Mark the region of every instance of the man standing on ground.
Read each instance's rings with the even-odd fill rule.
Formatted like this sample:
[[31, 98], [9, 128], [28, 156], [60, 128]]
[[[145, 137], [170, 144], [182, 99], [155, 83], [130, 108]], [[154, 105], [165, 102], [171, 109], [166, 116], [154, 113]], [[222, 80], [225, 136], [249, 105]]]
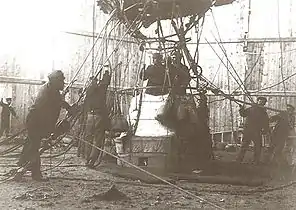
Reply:
[[268, 115], [264, 106], [268, 100], [264, 97], [258, 97], [257, 99], [257, 103], [246, 109], [242, 106], [239, 111], [241, 116], [246, 118], [243, 135], [244, 135], [243, 138], [242, 142], [241, 149], [237, 157], [237, 162], [242, 162], [246, 152], [252, 140], [254, 143], [254, 156], [253, 161], [256, 165], [260, 163], [260, 159], [262, 146], [262, 134], [266, 134], [269, 133], [269, 120]]
[[98, 159], [101, 151], [97, 149], [97, 147], [101, 148], [104, 146], [105, 138], [105, 131], [109, 128], [110, 124], [109, 119], [109, 113], [107, 107], [106, 101], [107, 89], [111, 81], [111, 77], [109, 71], [105, 71], [103, 76], [98, 85], [96, 78], [93, 78], [93, 83], [89, 89], [86, 94], [85, 104], [87, 112], [88, 112], [87, 117], [87, 121], [85, 131], [85, 138], [89, 143], [86, 147], [85, 158], [86, 156], [86, 166], [92, 169], [95, 165], [95, 163]]
[[64, 87], [65, 81], [64, 83], [65, 78], [63, 72], [58, 70], [51, 73], [48, 77], [49, 81], [42, 86], [33, 105], [31, 106], [28, 114], [26, 118], [26, 125], [28, 133], [27, 141], [23, 149], [22, 154], [18, 163], [22, 168], [17, 173], [14, 178], [16, 180], [20, 180], [23, 174], [27, 171], [30, 166], [32, 174], [32, 179], [39, 181], [44, 180], [42, 176], [40, 167], [41, 167], [40, 155], [39, 150], [41, 146], [41, 139], [50, 137], [55, 131], [57, 120], [58, 120], [61, 108], [65, 108], [66, 110], [71, 111], [71, 107], [68, 103], [64, 101], [63, 97], [60, 92]]
[[5, 131], [6, 138], [8, 136], [10, 129], [10, 114], [11, 114], [15, 117], [16, 117], [16, 113], [14, 109], [11, 105], [12, 99], [10, 98], [6, 98], [6, 100], [7, 104], [3, 102], [3, 98], [1, 98], [0, 105], [2, 108], [1, 117], [1, 121], [0, 136], [1, 138]]
[[277, 164], [281, 164], [285, 162], [284, 160], [283, 151], [284, 148], [291, 130], [293, 130], [295, 122], [294, 113], [295, 108], [291, 105], [287, 103], [287, 111], [284, 111], [270, 118], [270, 122], [276, 122], [271, 134], [271, 142], [266, 159], [266, 163], [272, 162]]

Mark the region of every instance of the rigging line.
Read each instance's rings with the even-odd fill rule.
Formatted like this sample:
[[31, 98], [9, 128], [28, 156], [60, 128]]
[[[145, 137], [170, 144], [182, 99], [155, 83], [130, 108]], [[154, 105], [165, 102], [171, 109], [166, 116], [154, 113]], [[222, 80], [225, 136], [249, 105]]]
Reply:
[[227, 69], [227, 66], [220, 56], [218, 54], [216, 51], [207, 39], [205, 37], [205, 40], [208, 44], [219, 59], [226, 68], [229, 72], [233, 78], [237, 83], [244, 93], [246, 93], [248, 97], [250, 100], [251, 101], [253, 102], [252, 97], [251, 99], [251, 95], [250, 97], [249, 94], [245, 92], [245, 89], [240, 86], [243, 86], [243, 84], [239, 83], [236, 78], [231, 71], [228, 70], [230, 69]]
[[67, 93], [68, 90], [72, 84], [73, 82], [74, 84], [75, 79], [78, 75], [79, 73], [82, 69], [82, 68], [86, 62], [88, 58], [92, 52], [97, 42], [100, 38], [101, 34], [105, 28], [106, 28], [109, 23], [113, 18], [116, 13], [115, 14], [115, 10], [114, 9], [111, 13], [110, 17], [107, 21], [103, 28], [97, 37], [94, 43], [89, 51], [87, 55], [78, 69], [75, 73], [73, 77], [65, 89], [64, 88], [63, 94]]
[[[210, 7], [208, 8], [204, 11], [199, 14], [195, 13], [198, 14], [196, 16], [198, 17], [197, 20], [193, 21], [193, 24], [191, 26], [187, 27], [185, 31], [184, 30], [184, 34], [185, 34], [193, 28], [199, 21], [201, 17], [205, 16], [206, 12], [211, 9]], [[203, 15], [200, 15], [201, 14]]]
[[[6, 174], [10, 176], [2, 180], [0, 180], [0, 183], [3, 183], [12, 179], [19, 171], [20, 170], [24, 170], [28, 167], [30, 162], [26, 162], [24, 166], [21, 166], [16, 169], [13, 169], [11, 170], [7, 173]], [[38, 152], [40, 155], [44, 152], [49, 149], [53, 146], [60, 142], [62, 139], [66, 134], [63, 134], [59, 136], [55, 139], [56, 141], [52, 144], [51, 144], [49, 148], [47, 147], [41, 147], [38, 151]], [[70, 127], [70, 129], [74, 126], [76, 121], [77, 121], [80, 114], [78, 114], [74, 117], [71, 117], [70, 120], [74, 120], [74, 122]], [[51, 136], [46, 140], [48, 141], [52, 140], [52, 136]]]
[[220, 102], [226, 100], [228, 98], [223, 97], [222, 99], [218, 99], [210, 101], [207, 103], [211, 103]]
[[285, 78], [281, 81], [272, 85], [261, 89], [257, 91], [251, 93], [257, 93], [261, 91], [269, 89], [281, 84], [282, 83], [287, 80], [295, 76], [296, 74], [296, 73], [294, 73], [289, 76]]
[[[204, 26], [205, 18], [205, 16], [203, 16], [202, 23], [201, 22], [201, 26], [200, 28], [198, 24], [197, 39], [197, 42], [196, 49], [194, 57], [194, 62], [195, 60], [197, 64], [199, 60], [199, 45], [203, 30]], [[196, 28], [197, 26], [197, 25], [195, 26]]]
[[140, 167], [133, 164], [129, 162], [124, 159], [120, 158], [120, 157], [113, 154], [91, 143], [84, 140], [85, 139], [80, 138], [80, 140], [89, 145], [101, 151], [102, 152], [107, 154], [119, 160], [136, 169], [150, 176], [167, 184], [176, 189], [197, 199], [200, 201], [202, 201], [217, 209], [225, 210], [227, 210], [222, 207], [219, 206], [214, 203], [203, 198], [189, 191], [187, 191], [176, 185], [154, 174], [149, 172], [150, 171], [145, 170]]
[[[113, 54], [119, 50], [119, 46], [125, 37], [128, 33], [131, 27], [133, 27], [133, 25], [136, 21], [140, 14], [138, 14], [138, 15], [134, 20], [130, 26], [128, 27], [126, 31], [118, 42], [115, 48], [107, 58], [102, 64], [103, 67], [106, 64]], [[84, 94], [86, 93], [86, 88], [87, 90], [90, 85], [90, 83], [85, 83], [86, 87], [84, 89], [82, 93], [77, 101], [77, 103], [82, 99]], [[94, 77], [97, 77], [103, 69], [104, 68], [100, 68], [98, 71], [99, 66], [99, 64], [96, 69], [96, 75], [95, 73]]]
[[[254, 103], [247, 102], [242, 100], [236, 99], [235, 100], [234, 96], [224, 93], [222, 90], [212, 89], [208, 87], [208, 89], [212, 91], [215, 95], [220, 96], [222, 96], [228, 99], [229, 100], [231, 100], [240, 105], [240, 103], [250, 105], [254, 105]], [[263, 106], [259, 106], [259, 105], [257, 106], [262, 107], [268, 110], [270, 110], [276, 112], [281, 112], [284, 110], [281, 110], [269, 107]]]
[[[214, 38], [218, 44], [218, 45], [225, 56], [230, 65], [233, 70], [234, 74], [238, 77], [236, 78], [227, 66], [226, 67], [224, 63], [224, 65], [230, 73], [233, 78], [237, 83], [241, 89], [242, 89], [244, 93], [245, 92], [247, 97], [248, 97], [250, 101], [254, 103], [253, 99], [252, 98], [249, 94], [247, 89], [244, 83], [238, 74], [231, 62], [227, 55], [225, 48], [222, 46], [214, 35], [212, 32], [212, 34]], [[208, 43], [208, 44], [212, 45], [210, 43], [206, 40]], [[214, 49], [212, 46], [211, 48], [214, 50]], [[215, 54], [218, 56], [218, 55], [216, 52]]]
[[[41, 170], [41, 172], [47, 171], [51, 171], [52, 173], [52, 170], [58, 167], [65, 161], [66, 157], [66, 152], [62, 154], [63, 156], [62, 160], [60, 162], [53, 166], [49, 165], [51, 166], [48, 168], [44, 168], [46, 169]], [[52, 177], [52, 174], [51, 175]]]
[[280, 24], [280, 5], [279, 0], [277, 0], [277, 16], [278, 30], [278, 34], [280, 42], [280, 53], [281, 51], [280, 58], [280, 71], [283, 82], [282, 81], [285, 98], [285, 102], [287, 106], [288, 103], [287, 100], [286, 85], [284, 81], [283, 68], [284, 63], [283, 56], [283, 44], [281, 39]]
[[[265, 52], [264, 55], [268, 55], [281, 54], [280, 50], [279, 52]], [[286, 53], [296, 52], [296, 48], [295, 49], [285, 50], [283, 53], [282, 51], [283, 54]], [[257, 55], [261, 53], [251, 52], [244, 52], [247, 54], [253, 55]], [[263, 40], [262, 42], [264, 42]]]
[[[246, 93], [248, 97], [251, 102], [254, 102], [252, 98], [253, 97], [248, 96], [248, 91], [245, 85], [244, 84], [244, 83], [238, 74], [236, 70], [228, 57], [227, 53], [226, 52], [226, 48], [225, 50], [224, 45], [221, 45], [213, 33], [212, 31], [212, 34], [215, 40], [220, 48], [224, 54], [229, 63], [233, 70], [236, 75], [244, 88]], [[212, 9], [210, 9], [211, 11], [212, 16], [214, 23], [215, 27], [217, 31], [220, 42], [222, 42], [222, 40], [219, 30], [216, 20], [216, 18], [215, 17]], [[229, 72], [229, 69], [228, 70]]]
[[162, 91], [164, 91], [164, 87], [166, 83], [168, 77], [168, 81], [170, 87], [171, 85], [171, 79], [169, 74], [170, 72], [169, 73], [168, 62], [168, 57], [165, 44], [162, 40], [160, 36], [160, 32], [163, 38], [163, 36], [164, 36], [162, 28], [160, 19], [159, 18], [158, 16], [157, 21], [157, 30], [159, 45], [160, 48], [162, 44], [163, 46], [165, 57], [165, 72], [163, 84], [162, 89]]
[[[259, 56], [257, 58], [250, 71], [248, 74], [247, 76], [246, 74], [245, 81], [251, 76], [251, 75], [256, 66], [259, 61], [260, 57], [261, 59], [261, 54], [263, 51], [263, 47], [261, 47]], [[238, 86], [232, 93], [232, 94], [240, 88]]]
[[[110, 37], [112, 32], [113, 32], [118, 25], [120, 25], [120, 21], [117, 21], [111, 29], [108, 35], [107, 34], [107, 28], [108, 30], [107, 26], [104, 34], [104, 36], [101, 41], [101, 45], [100, 45], [98, 50], [97, 51], [97, 57], [99, 53], [104, 46], [104, 42], [106, 44]], [[101, 64], [103, 61], [103, 52], [100, 57], [100, 59], [98, 63], [98, 66], [96, 67], [96, 71], [100, 65], [103, 65]]]
[[211, 83], [215, 84], [214, 83], [214, 82], [216, 78], [216, 76], [217, 76], [219, 71], [221, 67], [222, 62], [220, 60], [220, 62], [216, 71], [212, 79]]
[[[106, 59], [104, 63], [106, 63], [110, 58], [112, 54], [116, 51], [118, 51], [118, 48], [121, 43], [126, 35], [127, 35], [130, 30], [134, 25], [139, 17], [142, 16], [141, 19], [143, 18], [142, 14], [140, 12], [135, 19], [133, 21], [127, 28], [126, 32], [124, 34], [121, 39], [119, 39], [117, 46], [115, 48], [108, 58]], [[145, 12], [147, 8], [146, 8], [148, 4], [148, 2], [146, 2], [143, 8], [143, 12]], [[96, 71], [98, 68], [97, 66], [97, 68]]]
[[[229, 103], [231, 122], [231, 127], [232, 131], [231, 138], [231, 142], [233, 142], [234, 138], [234, 122], [233, 109], [232, 102], [230, 99]], [[228, 94], [231, 94], [230, 81], [229, 71], [227, 71], [227, 75], [228, 89]], [[235, 143], [237, 146], [236, 140]]]
[[[100, 52], [102, 47], [103, 47], [103, 44], [105, 39], [109, 39], [111, 33], [120, 23], [120, 21], [117, 21], [111, 29], [109, 33], [109, 35], [107, 38], [107, 27], [106, 27], [104, 35], [102, 38], [101, 43], [99, 46], [99, 48], [97, 50], [96, 56], [95, 60], [97, 60], [99, 52]], [[100, 62], [102, 62], [103, 58], [103, 56], [100, 56], [100, 59], [98, 63], [99, 63], [98, 65], [100, 65]], [[90, 75], [89, 73], [89, 75], [88, 78]]]

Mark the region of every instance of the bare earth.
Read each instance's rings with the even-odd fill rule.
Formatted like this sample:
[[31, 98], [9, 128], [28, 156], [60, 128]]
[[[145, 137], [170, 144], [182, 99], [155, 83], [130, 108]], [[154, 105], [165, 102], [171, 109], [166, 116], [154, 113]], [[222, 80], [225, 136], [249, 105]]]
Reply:
[[[28, 210], [39, 209], [146, 209], [217, 209], [207, 203], [207, 201], [225, 209], [296, 209], [296, 195], [294, 192], [296, 188], [293, 182], [293, 177], [271, 180], [263, 186], [257, 187], [240, 186], [216, 184], [192, 183], [185, 181], [179, 180], [175, 182], [176, 185], [206, 200], [205, 202], [201, 201], [166, 184], [148, 184], [135, 179], [134, 180], [120, 177], [113, 174], [120, 174], [120, 168], [111, 164], [104, 164], [95, 170], [87, 169], [83, 164], [83, 160], [75, 156], [75, 149], [68, 154], [52, 159], [51, 164], [49, 159], [44, 159], [42, 169], [46, 170], [43, 174], [51, 179], [47, 182], [40, 182], [32, 181], [28, 173], [22, 182], [7, 181], [1, 183], [0, 209], [24, 209]], [[4, 174], [13, 168], [17, 159], [14, 157], [0, 157], [1, 163], [1, 174]], [[112, 186], [115, 191], [110, 194], [106, 193]], [[64, 160], [59, 166], [53, 167], [63, 160]], [[279, 189], [272, 189], [271, 188], [280, 187]], [[268, 193], [265, 189], [271, 189]], [[2, 176], [2, 180], [7, 177]]]

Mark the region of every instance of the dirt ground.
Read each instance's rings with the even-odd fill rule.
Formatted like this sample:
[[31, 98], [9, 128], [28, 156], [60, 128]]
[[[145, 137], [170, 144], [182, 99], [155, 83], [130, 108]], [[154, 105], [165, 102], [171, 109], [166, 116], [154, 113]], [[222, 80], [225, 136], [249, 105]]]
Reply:
[[[195, 194], [206, 201], [201, 201], [197, 198], [166, 184], [148, 184], [136, 178], [138, 176], [130, 169], [121, 168], [111, 163], [104, 163], [94, 170], [86, 168], [81, 158], [76, 157], [75, 148], [64, 156], [51, 159], [44, 159], [42, 169], [46, 171], [42, 173], [49, 178], [49, 182], [40, 182], [32, 181], [28, 173], [22, 182], [11, 181], [1, 182], [0, 209], [22, 209], [26, 210], [41, 209], [155, 209], [218, 209], [208, 203], [211, 203], [218, 206], [222, 209], [296, 209], [296, 198], [294, 180], [294, 176], [279, 176], [275, 179], [267, 179], [263, 186], [257, 186], [253, 187], [237, 185], [223, 184], [194, 183], [183, 180], [175, 180], [173, 183], [187, 192]], [[16, 167], [17, 158], [11, 154], [7, 157], [0, 157], [1, 175], [3, 181], [6, 177], [2, 175]], [[123, 178], [123, 174], [127, 172], [134, 174], [128, 178]], [[215, 152], [218, 158], [224, 155], [220, 152]], [[109, 192], [112, 186], [113, 191]], [[230, 155], [234, 156], [235, 152]]]

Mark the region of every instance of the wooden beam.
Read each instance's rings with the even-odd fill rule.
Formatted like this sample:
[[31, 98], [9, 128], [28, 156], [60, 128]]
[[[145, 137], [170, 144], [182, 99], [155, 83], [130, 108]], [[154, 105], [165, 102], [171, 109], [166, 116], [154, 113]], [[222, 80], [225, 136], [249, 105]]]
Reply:
[[[37, 85], [41, 85], [47, 82], [46, 81], [46, 80], [31, 79], [27, 78], [13, 77], [4, 76], [0, 76], [0, 83], [5, 83], [16, 84], [20, 84]], [[73, 88], [79, 88], [83, 86], [85, 84], [81, 83], [74, 83]], [[67, 81], [66, 84], [68, 84]]]
[[[91, 38], [98, 38], [96, 37], [100, 34], [96, 33], [95, 34], [94, 36], [92, 32], [74, 32], [64, 31], [64, 33], [74, 35], [86, 37]], [[131, 39], [125, 38], [124, 37], [123, 42], [137, 44], [139, 43]], [[107, 39], [107, 40], [120, 41], [121, 39], [121, 38], [113, 36], [109, 36]], [[106, 39], [102, 36], [100, 36], [99, 39], [104, 39], [102, 38]]]
[[[248, 90], [248, 93], [252, 96], [261, 96], [278, 97], [286, 97], [284, 96], [291, 97], [296, 97], [296, 91], [268, 91], [252, 90]], [[233, 93], [233, 96], [240, 96], [247, 95], [243, 92], [241, 91], [235, 91], [237, 92]], [[216, 96], [211, 92], [210, 92], [206, 95], [211, 96]], [[221, 90], [224, 92], [229, 92], [227, 91]]]
[[[204, 44], [202, 45], [209, 44], [237, 44], [246, 42], [253, 43], [274, 43], [291, 42], [296, 42], [296, 37], [284, 37], [280, 38], [278, 37], [272, 37], [270, 38], [253, 38], [241, 39], [225, 41], [220, 41], [218, 42], [214, 41], [204, 42], [202, 41], [198, 44]], [[196, 42], [187, 43], [190, 45], [191, 44], [197, 44]]]

